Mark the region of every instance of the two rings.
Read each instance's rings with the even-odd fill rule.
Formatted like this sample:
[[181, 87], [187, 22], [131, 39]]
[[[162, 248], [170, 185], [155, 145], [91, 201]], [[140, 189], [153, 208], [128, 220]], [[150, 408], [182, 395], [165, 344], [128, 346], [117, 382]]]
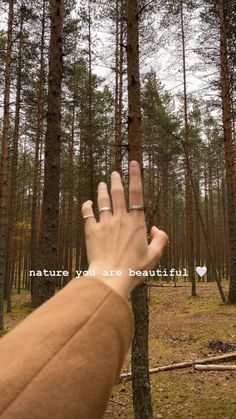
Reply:
[[[142, 205], [133, 205], [129, 207], [129, 210], [144, 210], [144, 206]], [[103, 207], [99, 209], [99, 211], [100, 213], [106, 211], [111, 211], [113, 210], [109, 207]], [[82, 217], [85, 219], [89, 218], [93, 218], [96, 216], [92, 215], [87, 215]]]

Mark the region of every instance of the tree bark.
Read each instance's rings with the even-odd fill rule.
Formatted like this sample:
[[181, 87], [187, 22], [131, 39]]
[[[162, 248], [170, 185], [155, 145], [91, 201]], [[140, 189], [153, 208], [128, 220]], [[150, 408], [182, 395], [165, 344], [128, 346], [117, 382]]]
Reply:
[[[31, 270], [35, 270], [36, 266], [38, 241], [39, 219], [38, 205], [40, 196], [40, 176], [41, 172], [40, 168], [41, 164], [40, 155], [40, 146], [42, 142], [43, 123], [44, 117], [44, 94], [45, 72], [44, 66], [45, 66], [44, 52], [45, 44], [45, 18], [46, 0], [43, 0], [43, 7], [41, 35], [40, 58], [40, 67], [38, 84], [37, 101], [37, 127], [35, 143], [34, 171], [33, 190], [32, 202], [31, 215], [31, 259], [30, 257]], [[34, 277], [31, 277], [31, 294], [33, 294]]]
[[94, 142], [93, 138], [94, 134], [93, 121], [93, 116], [92, 111], [93, 113], [92, 105], [93, 99], [92, 88], [93, 90], [92, 83], [92, 55], [91, 24], [91, 0], [89, 0], [88, 3], [88, 62], [89, 66], [88, 83], [88, 99], [89, 103], [88, 116], [88, 146], [89, 168], [89, 174], [88, 172], [89, 180], [89, 195], [95, 206], [96, 206], [95, 200], [94, 185], [94, 154], [93, 156], [94, 150]]
[[[195, 280], [194, 257], [194, 243], [193, 220], [193, 201], [191, 185], [189, 169], [186, 162], [186, 225], [187, 238], [188, 252], [188, 264], [189, 276], [192, 284], [191, 295], [196, 297], [196, 284]], [[186, 69], [186, 62], [185, 39], [184, 21], [183, 6], [183, 1], [181, 0], [180, 6], [181, 20], [182, 49], [183, 71], [184, 93], [184, 135], [186, 158], [191, 162], [191, 148], [189, 136], [188, 108], [187, 97]]]
[[116, 40], [115, 63], [115, 125], [115, 170], [121, 173], [122, 155], [122, 112], [123, 90], [123, 34], [124, 30], [123, 25], [124, 4], [123, 0], [116, 0]]
[[11, 312], [11, 292], [12, 288], [11, 271], [13, 251], [13, 242], [16, 212], [17, 177], [18, 159], [19, 139], [20, 117], [21, 102], [22, 66], [22, 54], [23, 32], [23, 10], [21, 6], [20, 15], [20, 21], [18, 59], [17, 77], [16, 94], [15, 117], [15, 121], [13, 137], [13, 147], [11, 163], [11, 178], [10, 183], [8, 203], [7, 226], [7, 253], [6, 276], [6, 281], [5, 279], [6, 286], [7, 312]]
[[225, 13], [225, 0], [220, 0], [219, 6], [220, 26], [220, 67], [221, 71], [220, 75], [221, 83], [222, 114], [224, 137], [224, 148], [225, 154], [226, 174], [227, 186], [228, 208], [229, 241], [230, 265], [230, 280], [228, 301], [232, 304], [236, 304], [236, 165], [235, 156], [236, 150], [233, 138], [232, 128], [231, 109], [230, 86], [230, 78], [227, 45], [227, 29]]
[[9, 0], [8, 19], [8, 25], [7, 48], [5, 68], [4, 93], [4, 100], [2, 142], [1, 167], [0, 168], [0, 330], [2, 330], [4, 326], [3, 317], [4, 284], [5, 279], [6, 259], [6, 238], [7, 230], [6, 232], [7, 212], [7, 201], [8, 179], [8, 164], [9, 122], [10, 96], [11, 75], [12, 35], [13, 13], [13, 0]]
[[[135, 332], [132, 347], [132, 381], [133, 397], [134, 417], [137, 419], [151, 419], [153, 416], [152, 409], [149, 373], [148, 342], [149, 319], [148, 298], [148, 293], [146, 284], [144, 284], [134, 290], [132, 294], [132, 303], [135, 319]], [[138, 4], [137, 0], [127, 0], [126, 4], [127, 32], [127, 59], [128, 81], [128, 131], [129, 153], [129, 161], [134, 159], [138, 161], [142, 171], [142, 143], [141, 120], [141, 103], [140, 86], [139, 63], [139, 23]]]
[[[59, 216], [59, 201], [60, 179], [60, 153], [61, 131], [61, 94], [62, 72], [62, 43], [63, 25], [64, 5], [63, 0], [51, 0], [51, 29], [49, 55], [49, 71], [48, 94], [47, 128], [45, 140], [45, 159], [43, 200], [42, 209], [42, 223], [41, 234], [36, 264], [39, 270], [46, 269], [58, 269], [58, 238]], [[55, 291], [55, 285], [54, 278], [46, 277], [35, 277], [32, 302], [33, 306], [37, 307], [54, 295]]]

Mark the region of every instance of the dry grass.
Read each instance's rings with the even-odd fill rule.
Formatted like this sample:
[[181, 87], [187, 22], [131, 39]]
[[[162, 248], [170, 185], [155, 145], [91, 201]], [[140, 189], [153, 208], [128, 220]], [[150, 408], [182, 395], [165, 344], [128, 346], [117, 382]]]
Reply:
[[[150, 323], [150, 367], [191, 360], [220, 354], [218, 352], [210, 350], [208, 346], [212, 340], [221, 340], [236, 345], [236, 308], [231, 306], [221, 304], [215, 284], [198, 284], [198, 297], [194, 298], [189, 297], [191, 287], [167, 288], [153, 288], [151, 294]], [[196, 372], [189, 368], [182, 370], [175, 370], [158, 373], [151, 375], [151, 382], [154, 414], [155, 418], [179, 418], [188, 419], [192, 418], [211, 419], [236, 419], [236, 372]], [[132, 407], [131, 382], [117, 384], [113, 392], [113, 401], [110, 402], [106, 418], [132, 418]], [[130, 369], [130, 356], [128, 356], [124, 368], [125, 372]]]

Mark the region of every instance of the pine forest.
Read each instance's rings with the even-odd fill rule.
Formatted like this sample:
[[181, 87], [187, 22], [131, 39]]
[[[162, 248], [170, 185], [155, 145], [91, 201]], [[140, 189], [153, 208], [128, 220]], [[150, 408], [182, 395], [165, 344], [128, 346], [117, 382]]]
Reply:
[[231, 361], [231, 369], [211, 372], [195, 371], [192, 365], [180, 370], [149, 373], [149, 369], [226, 353], [236, 351], [236, 86], [236, 0], [33, 0], [1, 0], [0, 5], [0, 335], [6, 334], [31, 312], [52, 297], [73, 278], [79, 278], [88, 269], [83, 220], [81, 208], [84, 201], [92, 199], [95, 213], [98, 217], [97, 196], [98, 183], [102, 181], [110, 185], [110, 176], [113, 170], [120, 172], [127, 196], [129, 180], [128, 165], [131, 160], [137, 160], [141, 166], [144, 188], [145, 213], [148, 231], [154, 225], [168, 233], [169, 243], [156, 270], [148, 272], [146, 281], [132, 293], [131, 302], [134, 314], [135, 331], [131, 350], [124, 366], [123, 375], [131, 371], [131, 378], [120, 379], [114, 388], [105, 417], [146, 419], [157, 418], [232, 418], [236, 416], [235, 397], [235, 364]]

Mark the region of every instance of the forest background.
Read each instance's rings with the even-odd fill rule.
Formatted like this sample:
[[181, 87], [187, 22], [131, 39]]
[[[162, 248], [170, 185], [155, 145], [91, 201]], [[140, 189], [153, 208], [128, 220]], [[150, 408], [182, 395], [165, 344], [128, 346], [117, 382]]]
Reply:
[[[235, 66], [236, 10], [234, 0], [205, 0], [153, 1], [117, 0], [113, 2], [88, 0], [46, 1], [1, 1], [0, 62], [0, 116], [1, 148], [0, 199], [0, 329], [4, 329], [4, 299], [7, 311], [11, 312], [11, 299], [12, 289], [32, 291], [32, 305], [36, 307], [49, 298], [75, 275], [75, 270], [84, 270], [87, 265], [81, 208], [82, 202], [89, 198], [96, 202], [96, 189], [99, 181], [109, 182], [110, 173], [113, 169], [120, 171], [125, 185], [128, 185], [128, 161], [135, 156], [143, 165], [145, 208], [148, 227], [156, 224], [169, 234], [170, 244], [161, 262], [160, 269], [187, 269], [191, 283], [191, 295], [197, 295], [196, 266], [207, 266], [207, 273], [202, 280], [216, 281], [222, 301], [236, 304], [236, 156], [235, 133]], [[29, 270], [62, 269], [69, 271], [69, 276], [57, 279], [53, 277], [33, 278], [29, 276]], [[142, 130], [136, 126], [136, 138], [133, 127], [142, 114]], [[222, 287], [222, 279], [227, 279], [227, 290]]]

